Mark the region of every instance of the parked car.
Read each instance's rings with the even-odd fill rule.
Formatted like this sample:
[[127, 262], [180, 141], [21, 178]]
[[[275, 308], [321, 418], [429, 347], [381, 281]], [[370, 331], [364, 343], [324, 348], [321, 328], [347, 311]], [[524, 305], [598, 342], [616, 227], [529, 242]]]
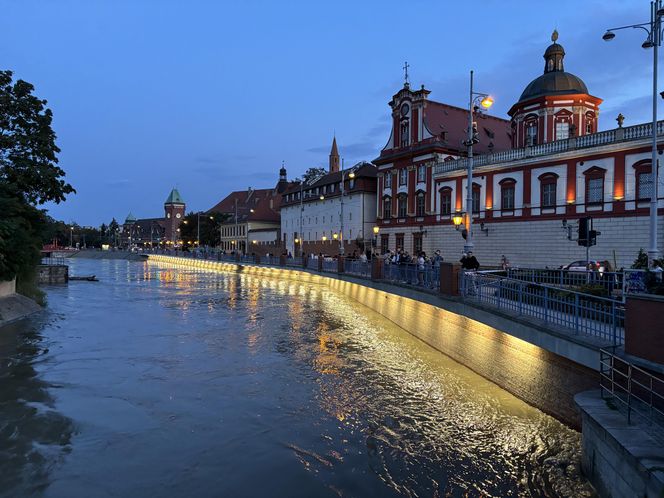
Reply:
[[579, 260], [560, 267], [560, 269], [572, 272], [584, 272], [588, 271], [592, 268], [594, 270], [598, 270], [603, 273], [606, 269], [603, 263], [599, 261], [592, 260], [588, 261], [584, 260]]

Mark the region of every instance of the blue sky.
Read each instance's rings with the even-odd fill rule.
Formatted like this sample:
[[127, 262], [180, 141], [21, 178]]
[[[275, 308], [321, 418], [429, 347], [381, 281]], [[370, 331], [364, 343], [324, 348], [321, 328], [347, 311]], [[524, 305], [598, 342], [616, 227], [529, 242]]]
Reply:
[[47, 99], [54, 114], [61, 164], [78, 193], [61, 205], [48, 206], [53, 217], [94, 226], [115, 217], [121, 222], [130, 210], [138, 217], [159, 216], [170, 188], [176, 184], [191, 210], [208, 209], [232, 190], [274, 186], [282, 160], [293, 178], [311, 166], [326, 165], [333, 132], [347, 164], [375, 158], [389, 137], [389, 99], [403, 84], [403, 62], [409, 61], [412, 86], [426, 85], [431, 99], [466, 106], [469, 69], [476, 71], [476, 87], [496, 97], [492, 113], [504, 117], [525, 86], [543, 71], [543, 54], [555, 27], [566, 52], [566, 70], [583, 78], [592, 94], [605, 100], [600, 116], [600, 129], [615, 128], [615, 116], [622, 111], [628, 125], [650, 120], [651, 54], [640, 47], [644, 37], [640, 31], [623, 31], [610, 44], [600, 40], [605, 28], [649, 19], [649, 1], [641, 0], [482, 1], [355, 1], [89, 0], [0, 0], [3, 14], [1, 21], [0, 66], [35, 85], [37, 96]]

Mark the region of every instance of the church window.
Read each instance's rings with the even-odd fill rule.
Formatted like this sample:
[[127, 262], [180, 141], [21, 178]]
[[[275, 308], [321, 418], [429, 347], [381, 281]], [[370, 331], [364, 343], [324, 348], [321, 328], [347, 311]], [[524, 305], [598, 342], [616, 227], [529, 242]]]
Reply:
[[407, 184], [407, 179], [408, 171], [404, 168], [399, 171], [399, 185], [402, 186]]
[[419, 165], [417, 171], [417, 181], [420, 182], [425, 182], [426, 169], [426, 165]]
[[452, 194], [452, 188], [446, 187], [440, 190], [440, 215], [450, 215], [452, 206], [451, 202]]
[[472, 191], [472, 209], [474, 214], [475, 214], [479, 213], [480, 209], [480, 186], [476, 184], [473, 184]]
[[534, 123], [532, 123], [526, 127], [526, 144], [529, 145], [536, 145], [537, 143], [537, 125]]
[[401, 194], [398, 198], [398, 215], [401, 219], [402, 218], [406, 217], [407, 213], [407, 197], [405, 194]]
[[634, 165], [636, 178], [636, 201], [643, 201], [650, 200], [653, 189], [651, 166], [649, 161]]
[[516, 182], [513, 178], [508, 178], [500, 181], [501, 191], [501, 211], [513, 211], [515, 207], [515, 190]]
[[586, 171], [584, 174], [586, 178], [586, 204], [602, 204], [604, 195], [604, 182], [606, 170], [598, 167], [593, 167]]
[[543, 208], [555, 208], [557, 201], [557, 183], [558, 175], [554, 173], [545, 173], [539, 177], [540, 183], [540, 206]]
[[385, 197], [383, 201], [384, 208], [384, 212], [383, 217], [387, 219], [391, 218], [392, 206], [392, 199], [389, 197]]
[[569, 122], [565, 121], [556, 122], [555, 136], [555, 140], [561, 140], [569, 138]]
[[417, 196], [416, 197], [416, 216], [419, 217], [423, 217], [425, 214], [425, 196], [424, 192], [418, 192]]

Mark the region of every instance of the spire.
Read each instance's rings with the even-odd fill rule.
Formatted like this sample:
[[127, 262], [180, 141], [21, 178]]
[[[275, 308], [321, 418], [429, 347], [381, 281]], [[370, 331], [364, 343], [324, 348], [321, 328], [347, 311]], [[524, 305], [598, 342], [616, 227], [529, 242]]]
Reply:
[[287, 171], [285, 167], [285, 163], [283, 160], [282, 163], [281, 167], [279, 171], [279, 180], [280, 182], [284, 181], [283, 182], [287, 181]]
[[329, 173], [333, 173], [339, 171], [339, 160], [340, 158], [337, 146], [336, 137], [334, 135], [331, 151], [329, 157]]
[[552, 44], [547, 48], [544, 54], [545, 63], [544, 74], [556, 71], [564, 72], [563, 60], [565, 55], [563, 47], [557, 43], [559, 35], [555, 28], [551, 35]]
[[406, 60], [403, 67], [404, 71], [404, 88], [409, 88], [409, 79], [408, 68], [410, 67]]

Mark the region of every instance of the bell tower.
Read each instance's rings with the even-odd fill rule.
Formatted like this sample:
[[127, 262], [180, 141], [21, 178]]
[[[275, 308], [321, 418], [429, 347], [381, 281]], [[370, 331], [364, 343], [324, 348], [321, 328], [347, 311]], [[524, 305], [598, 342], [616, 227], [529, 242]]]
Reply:
[[340, 162], [340, 158], [337, 146], [336, 135], [333, 140], [331, 151], [329, 157], [329, 173], [334, 173], [339, 171]]
[[175, 244], [180, 239], [178, 231], [180, 224], [184, 218], [186, 205], [177, 189], [174, 187], [164, 203], [165, 217], [165, 240]]

